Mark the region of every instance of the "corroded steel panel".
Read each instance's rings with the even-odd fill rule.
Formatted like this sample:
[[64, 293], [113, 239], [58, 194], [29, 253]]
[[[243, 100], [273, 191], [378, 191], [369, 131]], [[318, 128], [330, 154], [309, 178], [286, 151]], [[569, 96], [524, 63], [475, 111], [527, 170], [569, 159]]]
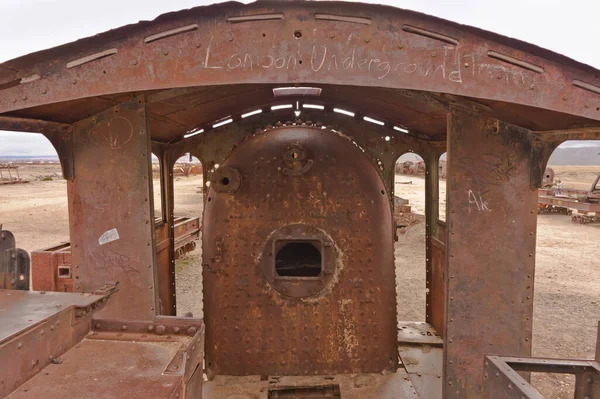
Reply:
[[151, 319], [156, 313], [157, 291], [155, 282], [153, 209], [150, 179], [150, 144], [145, 106], [141, 100], [136, 99], [115, 107], [105, 112], [77, 123], [73, 126], [74, 179], [68, 182], [68, 190], [72, 252], [72, 270], [75, 292], [91, 292], [106, 281], [119, 281], [121, 289], [102, 313], [102, 317], [140, 319]]
[[450, 173], [448, 183], [448, 228], [446, 284], [447, 290], [445, 348], [445, 393], [447, 398], [481, 398], [483, 358], [486, 353], [521, 356], [528, 356], [531, 351], [534, 261], [536, 235], [537, 191], [530, 187], [531, 149], [530, 131], [454, 108], [448, 118], [448, 159]]
[[[230, 180], [213, 181], [207, 194], [203, 227], [203, 269], [208, 373], [236, 375], [259, 374], [295, 375], [394, 371], [397, 362], [395, 289], [392, 220], [390, 205], [383, 181], [363, 153], [347, 138], [330, 130], [313, 127], [285, 126], [260, 132], [239, 144], [220, 168], [234, 167], [242, 178], [239, 187], [234, 193], [225, 188]], [[321, 273], [303, 277], [284, 277], [277, 271], [280, 249], [293, 240], [319, 248], [323, 257]]]

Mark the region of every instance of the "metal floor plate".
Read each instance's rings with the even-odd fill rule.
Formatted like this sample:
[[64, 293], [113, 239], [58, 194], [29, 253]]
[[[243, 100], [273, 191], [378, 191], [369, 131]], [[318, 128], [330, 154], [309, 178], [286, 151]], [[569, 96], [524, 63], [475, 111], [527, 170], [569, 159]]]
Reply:
[[402, 370], [392, 374], [343, 374], [328, 376], [295, 376], [271, 377], [267, 380], [261, 380], [260, 376], [241, 377], [223, 376], [217, 376], [214, 380], [203, 383], [203, 399], [268, 399], [270, 390], [279, 390], [289, 388], [316, 387], [339, 385], [341, 399], [411, 399], [417, 398], [417, 393], [407, 373]]
[[398, 343], [410, 343], [443, 346], [443, 341], [436, 330], [428, 323], [424, 322], [398, 322]]
[[180, 347], [180, 342], [133, 342], [84, 339], [60, 358], [61, 364], [51, 364], [8, 396], [7, 399], [29, 399], [33, 398], [60, 399], [67, 397], [81, 399], [108, 399], [127, 398], [131, 399], [162, 398], [170, 398], [177, 388], [180, 376], [162, 374]]
[[419, 399], [437, 399], [442, 397], [442, 379], [443, 357], [443, 348], [437, 346], [427, 345], [421, 345], [401, 344], [399, 347], [399, 356], [418, 395]]
[[89, 306], [95, 302], [100, 300], [104, 297], [100, 295], [73, 293], [51, 292], [21, 291], [17, 290], [0, 290], [0, 321], [0, 343], [4, 342], [23, 330], [30, 328], [70, 306], [83, 307]]

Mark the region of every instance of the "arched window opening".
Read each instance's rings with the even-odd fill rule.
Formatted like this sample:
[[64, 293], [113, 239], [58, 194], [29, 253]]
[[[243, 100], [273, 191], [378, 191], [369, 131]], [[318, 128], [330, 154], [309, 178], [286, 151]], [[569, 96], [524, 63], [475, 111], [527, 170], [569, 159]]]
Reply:
[[[600, 238], [600, 196], [598, 180], [600, 172], [600, 141], [567, 141], [557, 148], [551, 156], [542, 180], [542, 187], [538, 191], [538, 206], [533, 335], [533, 356], [560, 358], [589, 358], [596, 344], [597, 324], [600, 315], [599, 308], [600, 282], [597, 251]], [[546, 397], [573, 397], [575, 379], [573, 375], [532, 373], [532, 385]]]
[[189, 153], [175, 161], [173, 169], [173, 191], [175, 250], [175, 283], [177, 315], [182, 316], [191, 313], [195, 317], [203, 317], [202, 296], [197, 294], [202, 291], [201, 230], [204, 205], [204, 173], [203, 166], [200, 160]]
[[154, 206], [154, 219], [156, 224], [162, 223], [164, 219], [164, 188], [162, 172], [162, 164], [161, 159], [154, 154], [152, 154], [151, 159], [152, 175]]
[[25, 250], [31, 254], [31, 274], [30, 287], [35, 290], [52, 291], [72, 291], [71, 262], [56, 262], [61, 253], [70, 252], [69, 215], [68, 210], [67, 187], [56, 151], [46, 137], [41, 134], [10, 132], [0, 132], [0, 200], [3, 210], [0, 222], [3, 230], [11, 231], [15, 237], [17, 247]]
[[447, 185], [446, 181], [447, 173], [447, 153], [443, 153], [439, 158], [438, 165], [438, 219], [444, 222], [446, 221], [446, 189]]
[[422, 157], [414, 153], [410, 152], [402, 155], [397, 159], [395, 166], [394, 197], [394, 216], [397, 228], [398, 240], [395, 245], [398, 321], [424, 321], [426, 313], [426, 280], [425, 209], [425, 163]]

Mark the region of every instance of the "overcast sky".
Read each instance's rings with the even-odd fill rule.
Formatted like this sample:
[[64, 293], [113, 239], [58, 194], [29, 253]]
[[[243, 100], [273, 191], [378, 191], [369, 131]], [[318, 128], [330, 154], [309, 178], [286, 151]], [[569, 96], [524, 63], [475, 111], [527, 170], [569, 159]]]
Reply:
[[[600, 69], [600, 51], [596, 41], [600, 36], [600, 25], [597, 20], [600, 13], [600, 0], [506, 0], [499, 2], [480, 0], [389, 0], [368, 1], [363, 2], [386, 4], [417, 11], [513, 37], [547, 48]], [[29, 53], [63, 44], [141, 20], [151, 20], [163, 13], [222, 1], [190, 0], [0, 0], [0, 63]], [[35, 134], [17, 134], [0, 131], [0, 155], [54, 155], [55, 151], [43, 136]]]

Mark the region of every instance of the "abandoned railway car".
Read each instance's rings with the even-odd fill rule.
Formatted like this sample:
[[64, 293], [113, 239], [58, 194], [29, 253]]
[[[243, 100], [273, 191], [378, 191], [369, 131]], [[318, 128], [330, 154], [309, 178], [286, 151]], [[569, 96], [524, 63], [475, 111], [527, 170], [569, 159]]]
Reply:
[[[537, 205], [548, 156], [563, 140], [600, 139], [600, 71], [530, 44], [407, 10], [384, 6], [338, 2], [297, 1], [260, 1], [247, 5], [229, 2], [172, 13], [0, 64], [0, 129], [44, 134], [56, 148], [68, 186], [71, 292], [29, 291], [29, 255], [18, 248], [19, 237], [3, 230], [0, 242], [0, 272], [0, 397], [15, 398], [321, 398], [540, 398], [529, 384], [529, 371], [575, 373], [577, 398], [600, 398], [600, 349], [593, 360], [571, 361], [531, 358]], [[424, 156], [426, 183], [426, 311], [420, 320], [397, 320], [396, 285], [409, 284], [404, 275], [394, 273], [394, 240], [400, 240], [393, 217], [394, 167], [399, 155], [412, 151]], [[178, 316], [175, 289], [175, 227], [172, 168], [178, 158], [188, 153], [200, 159], [204, 176], [202, 232], [203, 319]], [[447, 151], [447, 221], [439, 221], [439, 157]], [[154, 204], [151, 153], [161, 162], [161, 204]], [[161, 221], [155, 225], [155, 205], [163, 211]]]

